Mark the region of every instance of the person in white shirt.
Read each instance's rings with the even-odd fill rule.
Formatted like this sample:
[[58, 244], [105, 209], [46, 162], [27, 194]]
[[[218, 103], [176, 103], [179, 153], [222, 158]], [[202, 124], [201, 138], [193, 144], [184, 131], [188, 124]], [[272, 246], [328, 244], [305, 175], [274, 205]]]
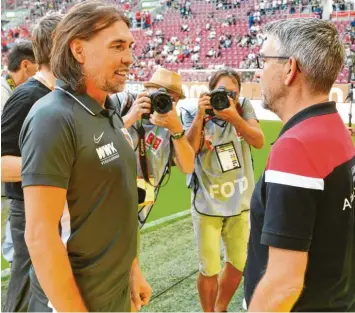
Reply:
[[209, 40], [215, 39], [216, 35], [216, 31], [214, 30], [213, 30], [209, 33], [208, 38], [209, 39], [211, 39]]
[[197, 54], [193, 54], [191, 57], [191, 61], [194, 62], [198, 62], [199, 60], [199, 54], [195, 53]]

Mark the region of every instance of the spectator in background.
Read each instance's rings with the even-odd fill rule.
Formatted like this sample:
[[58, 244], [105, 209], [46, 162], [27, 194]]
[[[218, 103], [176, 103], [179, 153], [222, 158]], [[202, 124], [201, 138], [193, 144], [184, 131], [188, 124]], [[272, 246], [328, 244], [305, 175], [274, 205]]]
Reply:
[[199, 54], [197, 53], [193, 54], [191, 57], [191, 61], [195, 64], [199, 62]]
[[183, 24], [181, 27], [181, 31], [184, 32], [189, 32], [190, 31], [189, 28], [188, 24]]
[[249, 28], [250, 29], [254, 24], [254, 16], [253, 12], [250, 12], [248, 20]]
[[156, 21], [158, 21], [159, 22], [164, 20], [163, 15], [160, 13], [159, 12], [156, 16]]
[[56, 14], [43, 17], [35, 26], [32, 31], [33, 49], [36, 62], [38, 65], [38, 72], [34, 77], [29, 79], [18, 87], [10, 97], [4, 109], [1, 121], [1, 172], [2, 180], [5, 184], [6, 197], [12, 200], [10, 207], [10, 225], [14, 247], [14, 259], [12, 264], [10, 280], [4, 307], [4, 311], [9, 312], [27, 311], [30, 295], [30, 281], [29, 274], [31, 266], [31, 262], [24, 236], [25, 228], [25, 217], [24, 198], [23, 191], [21, 187], [21, 173], [22, 159], [18, 143], [21, 128], [28, 113], [34, 104], [44, 96], [51, 92], [55, 84], [55, 79], [49, 65], [52, 45], [52, 34], [61, 19], [61, 15]]
[[265, 3], [266, 2], [262, 1], [260, 3], [259, 9], [260, 8], [261, 15], [265, 15]]
[[151, 15], [149, 11], [146, 12], [145, 22], [145, 26], [146, 28], [151, 26]]
[[195, 53], [198, 53], [200, 50], [200, 45], [198, 44], [196, 44], [193, 49], [194, 54]]
[[13, 92], [15, 88], [26, 81], [36, 73], [37, 69], [37, 65], [35, 61], [35, 58], [31, 41], [22, 41], [13, 45], [7, 57], [7, 64], [8, 72], [5, 76], [1, 78], [1, 113], [3, 109], [6, 102]]
[[215, 39], [216, 37], [216, 32], [217, 31], [213, 30], [209, 32], [208, 39], [211, 40]]
[[226, 39], [224, 44], [225, 48], [230, 48], [232, 44], [231, 36], [226, 36]]
[[142, 20], [141, 12], [139, 11], [137, 11], [135, 17], [136, 23], [136, 25], [139, 29], [141, 26], [141, 18]]
[[215, 57], [216, 51], [212, 48], [211, 47], [206, 55], [206, 57], [213, 58], [211, 57]]

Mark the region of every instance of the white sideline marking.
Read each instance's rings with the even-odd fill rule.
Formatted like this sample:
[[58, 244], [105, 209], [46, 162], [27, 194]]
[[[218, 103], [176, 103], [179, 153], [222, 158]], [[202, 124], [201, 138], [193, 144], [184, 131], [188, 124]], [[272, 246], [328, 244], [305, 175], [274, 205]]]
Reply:
[[190, 214], [191, 210], [190, 209], [168, 216], [164, 217], [159, 219], [145, 224], [142, 229], [147, 229], [158, 225], [168, 221], [173, 220], [186, 215]]
[[11, 269], [9, 268], [7, 268], [1, 271], [1, 278], [4, 278], [10, 275], [11, 273]]

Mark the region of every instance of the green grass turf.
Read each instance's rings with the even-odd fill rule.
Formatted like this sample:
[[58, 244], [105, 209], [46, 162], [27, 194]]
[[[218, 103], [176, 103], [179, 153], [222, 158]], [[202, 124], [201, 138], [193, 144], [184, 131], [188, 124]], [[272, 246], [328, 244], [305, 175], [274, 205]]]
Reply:
[[[191, 216], [186, 217], [172, 222], [146, 231], [142, 230], [141, 243], [140, 263], [148, 281], [151, 285], [153, 290], [153, 296], [150, 305], [143, 309], [144, 312], [201, 312], [196, 284], [198, 264], [197, 261], [197, 254], [193, 230]], [[243, 289], [241, 284], [230, 305], [229, 311], [242, 311]]]

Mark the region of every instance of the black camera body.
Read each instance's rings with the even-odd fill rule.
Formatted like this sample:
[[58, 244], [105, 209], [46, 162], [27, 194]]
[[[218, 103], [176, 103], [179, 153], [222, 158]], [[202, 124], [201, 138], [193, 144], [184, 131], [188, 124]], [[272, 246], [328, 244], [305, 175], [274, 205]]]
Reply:
[[[232, 98], [234, 101], [236, 98], [236, 92], [232, 91], [227, 91], [224, 86], [221, 86], [214, 90], [209, 93], [211, 106], [217, 111], [221, 111], [229, 107], [230, 106], [228, 97]], [[206, 109], [206, 114], [212, 116], [216, 115], [212, 109]]]
[[150, 114], [152, 114], [156, 112], [160, 114], [165, 114], [172, 110], [173, 106], [173, 102], [172, 98], [165, 88], [159, 88], [158, 91], [153, 92], [149, 94], [149, 98], [151, 99], [151, 112], [148, 114], [143, 114], [142, 117], [144, 119], [149, 119]]

